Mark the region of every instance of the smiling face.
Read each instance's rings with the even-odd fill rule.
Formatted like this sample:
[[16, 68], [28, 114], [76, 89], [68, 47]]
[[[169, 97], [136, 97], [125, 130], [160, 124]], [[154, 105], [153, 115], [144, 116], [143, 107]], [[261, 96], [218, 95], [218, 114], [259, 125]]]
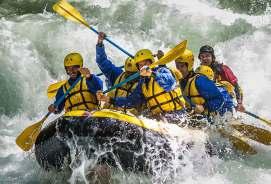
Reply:
[[76, 79], [79, 73], [79, 70], [80, 66], [69, 66], [65, 67], [66, 73], [71, 77], [69, 78]]
[[205, 52], [204, 52], [200, 54], [199, 57], [200, 60], [202, 65], [209, 66], [211, 65], [213, 61], [213, 57], [211, 53]]

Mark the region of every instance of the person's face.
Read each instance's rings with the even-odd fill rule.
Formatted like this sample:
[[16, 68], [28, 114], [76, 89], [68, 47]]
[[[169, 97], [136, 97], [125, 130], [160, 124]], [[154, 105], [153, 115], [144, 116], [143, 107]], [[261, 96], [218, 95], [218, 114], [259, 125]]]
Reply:
[[199, 56], [199, 58], [201, 62], [201, 64], [206, 66], [210, 66], [212, 62], [212, 54], [210, 53], [204, 52], [206, 53], [201, 53]]
[[138, 63], [137, 64], [139, 70], [144, 66], [150, 66], [152, 63], [152, 61], [148, 59], [149, 60], [144, 60]]
[[67, 66], [69, 67], [65, 67], [66, 73], [71, 77], [69, 78], [75, 79], [77, 77], [79, 70], [80, 66]]
[[179, 62], [175, 62], [176, 68], [182, 73], [183, 77], [186, 77], [188, 74], [189, 73], [187, 63]]

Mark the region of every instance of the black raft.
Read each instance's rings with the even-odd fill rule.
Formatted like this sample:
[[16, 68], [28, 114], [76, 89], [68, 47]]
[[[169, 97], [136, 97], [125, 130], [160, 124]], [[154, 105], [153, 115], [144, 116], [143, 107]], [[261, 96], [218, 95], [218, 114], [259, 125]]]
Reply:
[[102, 110], [95, 113], [82, 112], [80, 116], [76, 111], [76, 116], [65, 115], [52, 122], [42, 130], [37, 139], [35, 145], [35, 152], [36, 158], [40, 166], [46, 170], [54, 169], [61, 170], [71, 166], [80, 156], [84, 155], [86, 160], [93, 160], [93, 164], [106, 163], [110, 165], [124, 170], [137, 171], [141, 171], [151, 173], [156, 169], [163, 169], [160, 167], [169, 167], [171, 163], [176, 157], [172, 151], [168, 137], [158, 129], [161, 125], [156, 125], [151, 128], [135, 117], [120, 113], [116, 111]]

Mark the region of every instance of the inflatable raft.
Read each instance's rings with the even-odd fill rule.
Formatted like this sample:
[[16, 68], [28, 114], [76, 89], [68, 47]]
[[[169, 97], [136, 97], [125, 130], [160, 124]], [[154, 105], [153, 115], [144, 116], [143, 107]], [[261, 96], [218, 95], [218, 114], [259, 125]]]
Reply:
[[70, 166], [76, 156], [85, 155], [89, 160], [93, 159], [97, 163], [106, 163], [110, 165], [124, 170], [137, 171], [141, 171], [151, 173], [154, 167], [168, 167], [176, 156], [169, 143], [170, 138], [179, 137], [188, 134], [192, 137], [199, 134], [199, 130], [191, 131], [187, 131], [174, 124], [165, 123], [154, 121], [149, 121], [145, 123], [141, 120], [131, 115], [124, 114], [118, 111], [108, 110], [105, 109], [93, 112], [79, 111], [73, 111], [66, 114], [52, 122], [40, 132], [35, 143], [35, 153], [37, 161], [44, 169], [49, 170], [53, 168], [59, 170], [63, 169]]

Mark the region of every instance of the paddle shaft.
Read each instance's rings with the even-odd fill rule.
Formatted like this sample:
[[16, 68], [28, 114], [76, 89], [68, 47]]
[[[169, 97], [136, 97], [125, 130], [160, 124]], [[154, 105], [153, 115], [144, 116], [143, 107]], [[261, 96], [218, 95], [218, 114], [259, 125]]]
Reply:
[[[140, 76], [140, 74], [141, 73], [137, 72], [132, 75], [126, 78], [126, 79], [119, 83], [104, 91], [103, 90], [103, 94], [107, 93], [117, 88], [130, 81]], [[157, 65], [159, 65], [159, 61], [156, 62], [152, 64], [148, 67], [145, 69], [147, 70], [152, 68], [156, 66]]]
[[[183, 41], [177, 45], [172, 49], [168, 52], [161, 58], [157, 61], [153, 63], [149, 66], [146, 69], [146, 70], [154, 68], [156, 66], [160, 65], [164, 65], [173, 60], [176, 59], [181, 52], [184, 52], [184, 48], [185, 49], [187, 44], [187, 40], [185, 40]], [[124, 84], [140, 76], [140, 73], [138, 72], [130, 76], [123, 81], [115, 85], [109, 89], [108, 89], [103, 92], [104, 94], [123, 85]]]
[[58, 99], [54, 104], [55, 107], [58, 107], [69, 93], [74, 87], [82, 78], [81, 76], [76, 79], [76, 80], [65, 93], [65, 94], [61, 96], [62, 97]]
[[[57, 108], [69, 93], [74, 87], [82, 78], [81, 76], [76, 79], [76, 80], [65, 93], [65, 94], [61, 96], [62, 97], [58, 99], [54, 104], [55, 107]], [[44, 122], [49, 116], [51, 113], [52, 112], [48, 112], [43, 118], [40, 122]]]
[[[251, 112], [245, 110], [243, 113], [244, 113], [251, 116], [252, 117], [253, 117], [260, 120], [264, 122], [268, 125], [271, 126], [271, 121], [265, 120], [267, 119], [262, 118]], [[235, 108], [237, 107], [236, 105]]]
[[271, 126], [271, 122], [260, 117], [250, 112], [246, 111], [243, 112], [251, 116], [264, 122], [270, 126]]
[[[100, 73], [95, 76], [100, 76], [104, 75], [104, 73]], [[124, 68], [124, 64], [123, 66], [120, 66], [120, 68]]]
[[[103, 94], [107, 93], [117, 88], [130, 81], [140, 76], [140, 73], [138, 72], [134, 74], [126, 78], [126, 79], [119, 83], [111, 87], [111, 88], [104, 91]], [[153, 63], [148, 67], [147, 66], [146, 70], [151, 69], [158, 65], [161, 65], [161, 61], [160, 63], [159, 60], [157, 62]], [[167, 63], [162, 63], [163, 65]]]
[[[82, 78], [81, 76], [76, 79], [76, 80], [64, 94], [65, 95], [60, 96], [62, 97], [58, 99], [54, 104], [55, 107], [57, 108], [62, 102], [69, 93], [74, 87]], [[52, 112], [48, 112], [44, 117], [42, 120], [42, 122], [46, 120], [51, 113]]]
[[[132, 58], [134, 58], [134, 56], [125, 50], [121, 47], [119, 46], [111, 40], [109, 38], [105, 37], [104, 39], [120, 50], [127, 55]], [[89, 25], [87, 25], [83, 24], [86, 26], [91, 30], [97, 34], [99, 34], [99, 32], [95, 29]]]
[[[84, 25], [97, 34], [99, 34], [99, 32], [95, 29], [81, 20], [77, 18], [77, 17], [72, 14], [62, 6], [60, 5], [58, 6], [62, 8], [61, 9], [74, 18], [82, 24]], [[124, 53], [128, 55], [129, 57], [134, 58], [134, 56], [133, 55], [129, 53], [121, 47], [119, 46], [111, 40], [110, 39], [106, 37], [105, 40], [106, 40], [114, 46], [120, 50]]]
[[104, 91], [103, 92], [104, 94], [109, 92], [117, 88], [130, 81], [136, 78], [140, 75], [138, 71], [137, 73], [134, 74], [126, 78], [126, 79], [119, 83]]

